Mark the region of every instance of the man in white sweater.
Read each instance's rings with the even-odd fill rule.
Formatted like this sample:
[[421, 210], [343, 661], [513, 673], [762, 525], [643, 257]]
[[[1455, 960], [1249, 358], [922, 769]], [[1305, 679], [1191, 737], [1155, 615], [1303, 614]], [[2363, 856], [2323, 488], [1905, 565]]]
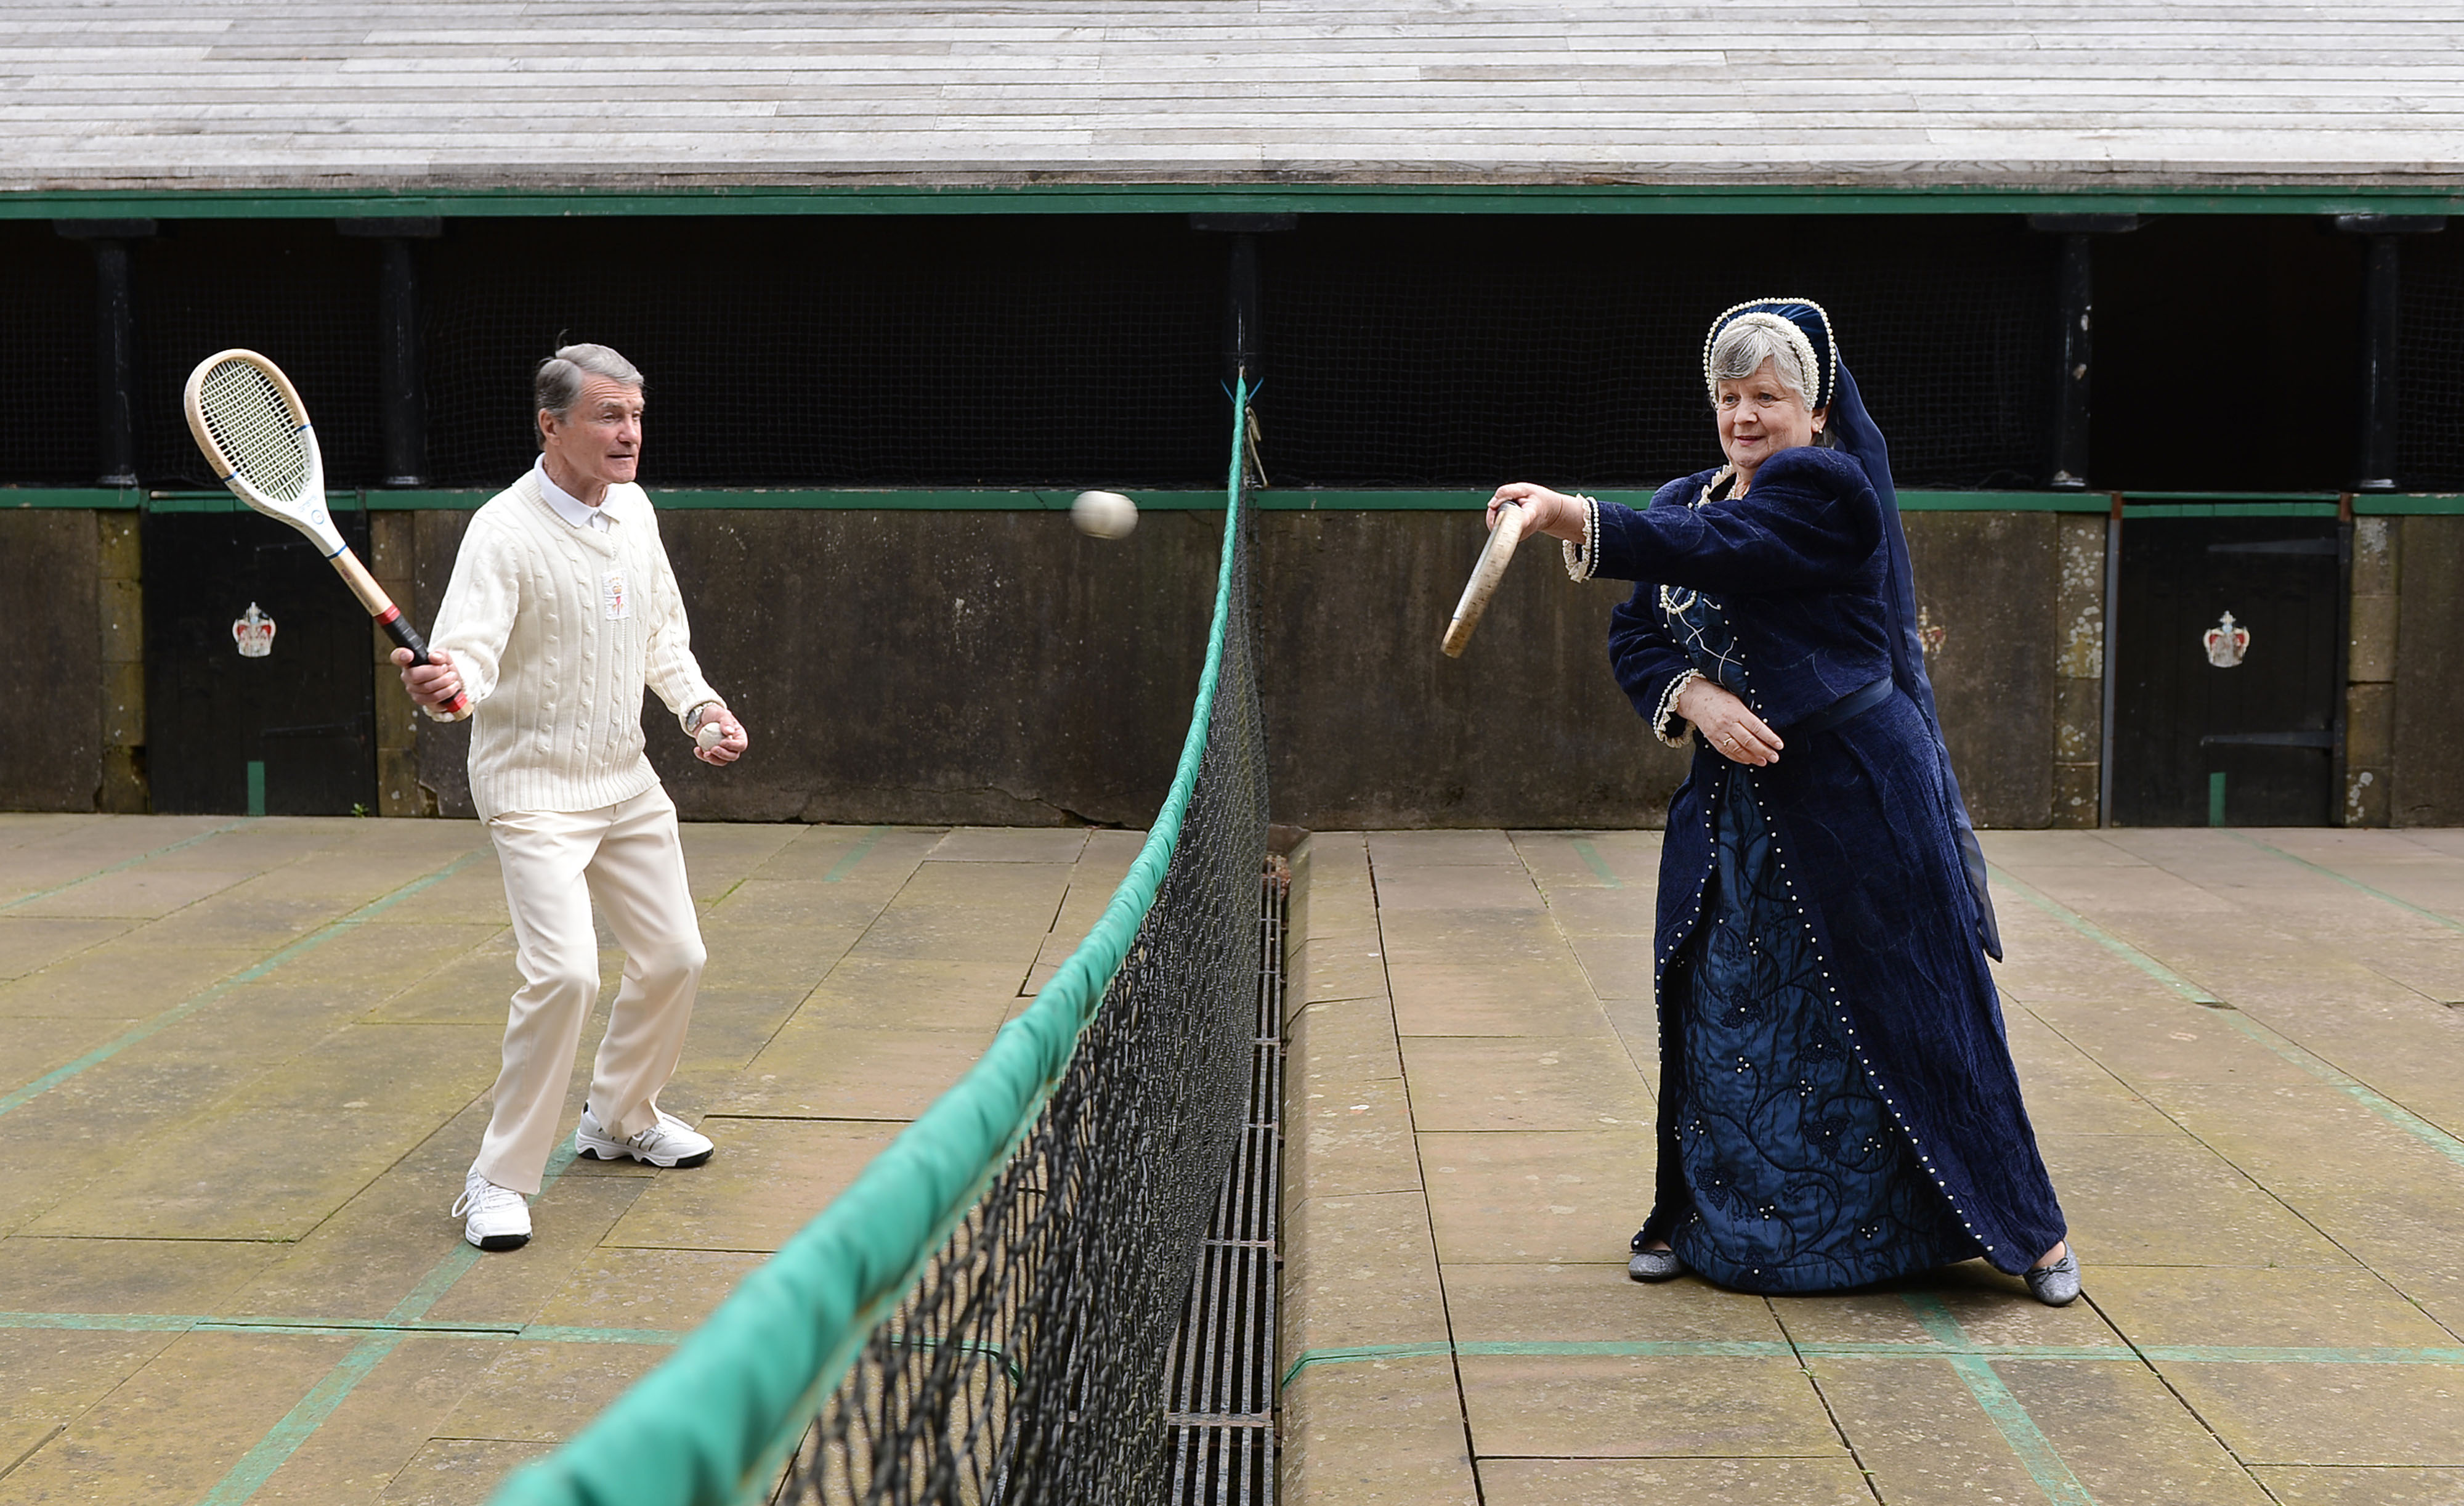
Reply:
[[557, 1136], [580, 1031], [601, 987], [593, 900], [627, 960], [575, 1138], [580, 1155], [692, 1167], [711, 1159], [713, 1142], [656, 1105], [677, 1062], [706, 957], [683, 863], [675, 810], [646, 756], [640, 711], [647, 684], [693, 734], [713, 718], [725, 736], [696, 755], [714, 765], [735, 762], [748, 747], [744, 730], [706, 682], [691, 651], [688, 622], [649, 500], [635, 480], [642, 439], [643, 377], [609, 347], [577, 343], [540, 365], [536, 383], [539, 462], [473, 516], [431, 634], [431, 664], [411, 667], [407, 650], [394, 653], [414, 700], [432, 708], [466, 689], [474, 706], [469, 767], [473, 798], [500, 856], [522, 985], [513, 995], [489, 1127], [454, 1208], [470, 1243], [487, 1251], [518, 1249], [532, 1234], [527, 1196], [537, 1194]]

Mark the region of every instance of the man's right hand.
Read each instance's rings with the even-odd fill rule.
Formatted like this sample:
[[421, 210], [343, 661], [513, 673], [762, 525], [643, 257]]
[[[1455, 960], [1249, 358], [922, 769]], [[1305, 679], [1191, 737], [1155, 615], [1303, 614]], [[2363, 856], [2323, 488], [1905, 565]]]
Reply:
[[440, 708], [462, 691], [462, 681], [447, 653], [431, 648], [428, 664], [414, 664], [410, 650], [398, 648], [392, 652], [391, 660], [400, 667], [403, 683], [415, 702], [425, 708]]

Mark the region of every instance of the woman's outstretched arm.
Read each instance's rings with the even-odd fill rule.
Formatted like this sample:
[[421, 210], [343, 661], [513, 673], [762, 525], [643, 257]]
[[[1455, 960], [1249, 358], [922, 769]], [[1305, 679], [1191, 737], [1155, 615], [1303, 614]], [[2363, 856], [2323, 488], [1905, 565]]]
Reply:
[[1853, 456], [1809, 447], [1781, 453], [1762, 467], [1749, 495], [1699, 507], [1661, 506], [1643, 511], [1573, 498], [1527, 483], [1507, 483], [1492, 498], [1490, 512], [1508, 502], [1526, 507], [1528, 527], [1577, 544], [1591, 560], [1591, 575], [1615, 579], [1658, 581], [1727, 594], [1746, 594], [1811, 588], [1843, 582], [1880, 547], [1883, 534], [1880, 503]]

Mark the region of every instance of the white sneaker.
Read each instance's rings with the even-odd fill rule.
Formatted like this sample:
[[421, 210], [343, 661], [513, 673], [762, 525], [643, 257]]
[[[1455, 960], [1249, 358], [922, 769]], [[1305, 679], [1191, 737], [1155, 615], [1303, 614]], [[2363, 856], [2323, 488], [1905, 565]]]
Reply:
[[698, 1167], [713, 1158], [715, 1143], [665, 1111], [657, 1111], [657, 1122], [631, 1137], [619, 1139], [602, 1126], [585, 1103], [576, 1135], [577, 1153], [596, 1160], [612, 1161], [624, 1157], [667, 1169]]
[[451, 1209], [452, 1216], [466, 1218], [465, 1236], [469, 1243], [487, 1252], [517, 1250], [531, 1240], [532, 1227], [527, 1201], [522, 1194], [492, 1183], [474, 1169], [467, 1173], [465, 1190]]

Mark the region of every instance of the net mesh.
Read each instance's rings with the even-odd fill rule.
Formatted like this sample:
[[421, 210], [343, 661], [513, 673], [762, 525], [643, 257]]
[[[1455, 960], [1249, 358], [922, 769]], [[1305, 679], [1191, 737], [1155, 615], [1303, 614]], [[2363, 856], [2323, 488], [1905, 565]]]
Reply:
[[296, 418], [282, 389], [273, 377], [252, 362], [232, 357], [214, 364], [198, 385], [198, 411], [231, 473], [276, 504], [294, 504], [308, 497], [315, 472], [306, 429]]
[[0, 222], [0, 267], [5, 265], [11, 287], [0, 300], [0, 385], [5, 385], [6, 400], [0, 407], [0, 485], [91, 485], [99, 472], [96, 283], [92, 254], [87, 247], [59, 237], [47, 222]]
[[2464, 491], [2464, 429], [2455, 416], [2464, 410], [2464, 229], [2452, 227], [2443, 233], [2399, 236], [2401, 329], [2398, 358], [2398, 428], [2397, 480], [2406, 490]]
[[1639, 215], [1508, 219], [1304, 218], [1298, 231], [1261, 242], [1266, 382], [1262, 392], [1263, 461], [1277, 485], [1488, 487], [1505, 478], [1643, 488], [1720, 462], [1699, 360], [1711, 318], [1747, 297], [1799, 296], [1824, 304], [1869, 409], [1890, 441], [1895, 476], [1903, 487], [2037, 486], [2049, 476], [2057, 334], [2057, 239], [2009, 223], [1843, 217], [1705, 220]]
[[440, 486], [503, 486], [532, 461], [531, 376], [536, 365], [562, 342], [597, 341], [624, 352], [649, 378], [643, 477], [649, 486], [882, 485], [1208, 487], [1218, 479], [1224, 246], [1172, 220], [1021, 217], [885, 221], [852, 215], [786, 220], [458, 224], [446, 239], [421, 248], [430, 476]]
[[868, 1342], [800, 1451], [780, 1499], [794, 1502], [1159, 1502], [1175, 1461], [1166, 1407], [1169, 1363], [1199, 1246], [1242, 1133], [1256, 1032], [1259, 875], [1265, 844], [1263, 741], [1248, 632], [1246, 551], [1237, 551], [1221, 669], [1196, 789], [1163, 884], [1094, 1021], [1024, 1141], [927, 1268], [913, 1293]]
[[139, 476], [147, 486], [221, 490], [181, 416], [182, 390], [197, 364], [220, 350], [237, 347], [258, 352], [283, 371], [310, 408], [328, 484], [344, 489], [381, 481], [376, 346], [379, 261], [372, 242], [338, 235], [330, 221], [181, 223], [158, 238], [133, 242], [131, 259], [136, 382], [133, 410]]
[[[652, 486], [1208, 488], [1221, 456], [1216, 411], [1231, 239], [1172, 215], [465, 218], [414, 246], [429, 485], [498, 489], [535, 457], [530, 383], [537, 363], [563, 342], [602, 341], [648, 373], [650, 404], [643, 476]], [[1511, 476], [1597, 487], [1655, 484], [1717, 458], [1695, 355], [1708, 319], [1742, 297], [1777, 290], [1823, 300], [1908, 487], [2035, 486], [2050, 474], [2057, 240], [2000, 218], [1303, 215], [1296, 230], [1260, 234], [1265, 472], [1279, 485], [1486, 487]], [[378, 244], [315, 220], [187, 222], [131, 244], [137, 471], [147, 486], [212, 486], [177, 416], [181, 385], [199, 359], [233, 345], [259, 350], [286, 370], [314, 411], [329, 483], [343, 488], [383, 484]], [[0, 371], [19, 397], [0, 429], [0, 481], [75, 483], [98, 473], [94, 274], [88, 251], [35, 228], [8, 229], [0, 250], [35, 291], [0, 308]]]
[[498, 1506], [737, 1502], [764, 1495], [790, 1502], [1156, 1502], [1189, 1428], [1166, 1404], [1209, 1393], [1176, 1340], [1209, 1221], [1237, 1153], [1254, 1142], [1243, 1103], [1260, 1079], [1260, 887], [1266, 844], [1266, 769], [1250, 625], [1248, 509], [1241, 505], [1246, 391], [1236, 389], [1228, 508], [1209, 655], [1177, 773], [1139, 858], [1097, 925], [981, 1059], [671, 1357], [564, 1450], [507, 1481]]

